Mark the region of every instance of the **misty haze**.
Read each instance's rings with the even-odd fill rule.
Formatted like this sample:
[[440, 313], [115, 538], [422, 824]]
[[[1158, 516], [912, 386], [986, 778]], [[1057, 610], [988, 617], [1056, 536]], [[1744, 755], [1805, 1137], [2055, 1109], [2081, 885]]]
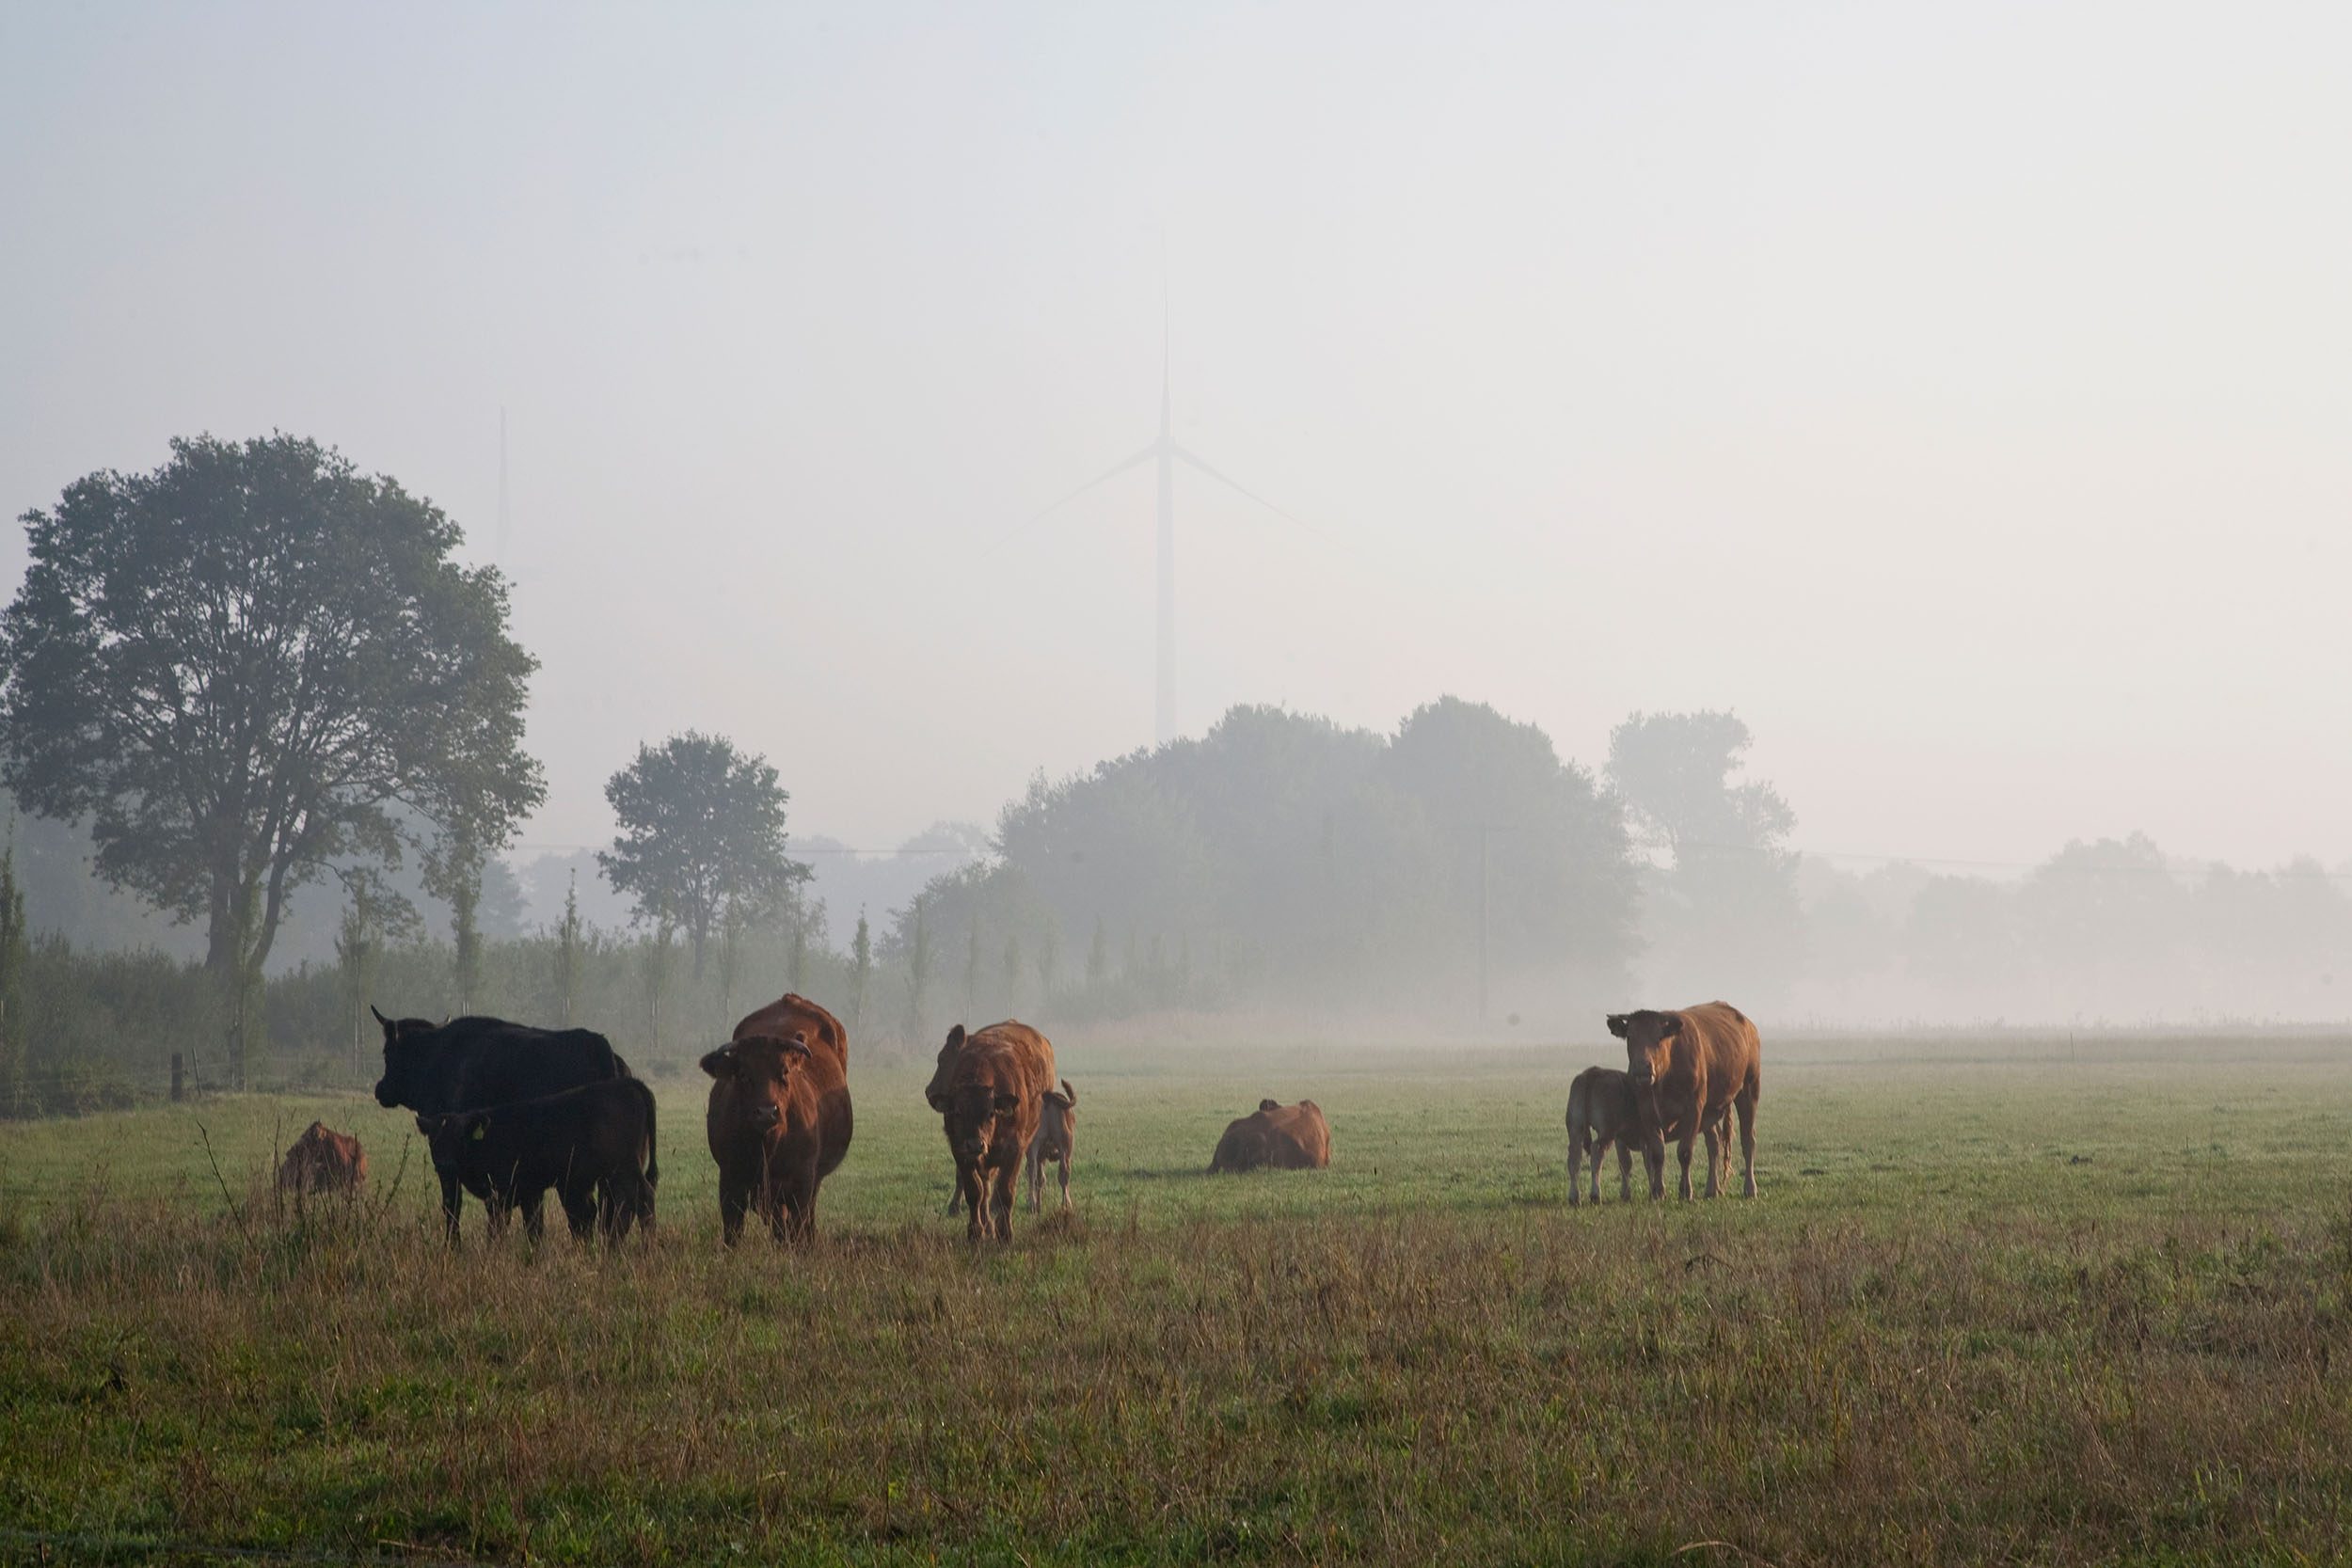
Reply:
[[2352, 725], [2344, 710], [2352, 505], [2352, 17], [2328, 8], [1346, 7], [275, 9], [232, 1], [0, 14], [0, 1338], [1, 1559], [289, 1551], [330, 1560], [1713, 1561], [2343, 1560], [2352, 1318]]

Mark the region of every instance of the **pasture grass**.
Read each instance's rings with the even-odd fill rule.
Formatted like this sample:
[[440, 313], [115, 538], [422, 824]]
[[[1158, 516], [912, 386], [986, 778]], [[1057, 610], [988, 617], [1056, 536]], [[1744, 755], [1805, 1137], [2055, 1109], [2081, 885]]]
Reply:
[[[1561, 1107], [1591, 1049], [1416, 1056], [1328, 1051], [1063, 1059], [1080, 1092], [1074, 1215], [1017, 1218], [1009, 1246], [973, 1248], [944, 1215], [948, 1160], [915, 1072], [856, 1068], [857, 1141], [823, 1196], [816, 1247], [721, 1249], [699, 1077], [659, 1080], [664, 1130], [659, 1236], [618, 1250], [485, 1242], [475, 1208], [459, 1251], [441, 1246], [429, 1168], [404, 1118], [363, 1099], [231, 1098], [0, 1130], [0, 1551], [57, 1560], [199, 1557], [206, 1547], [543, 1562], [930, 1561], [2025, 1562], [2334, 1561], [2352, 1540], [2351, 1063], [2251, 1050], [2239, 1060], [1767, 1063], [1756, 1203], [1626, 1205], [1565, 1206]], [[1223, 1123], [1266, 1096], [1317, 1099], [1334, 1129], [1331, 1170], [1208, 1180], [1201, 1173]], [[366, 1141], [373, 1187], [361, 1202], [281, 1206], [267, 1190], [269, 1160], [315, 1116]]]

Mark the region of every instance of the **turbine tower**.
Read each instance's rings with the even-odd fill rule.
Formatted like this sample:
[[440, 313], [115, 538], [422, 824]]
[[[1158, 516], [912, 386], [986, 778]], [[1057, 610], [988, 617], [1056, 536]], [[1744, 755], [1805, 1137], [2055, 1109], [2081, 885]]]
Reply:
[[1148, 461], [1157, 461], [1157, 514], [1156, 665], [1154, 742], [1164, 746], [1178, 734], [1176, 661], [1174, 467], [1180, 460], [1303, 529], [1309, 526], [1221, 473], [1173, 441], [1169, 359], [1164, 318], [1163, 394], [1159, 435], [1153, 442], [1031, 516], [1019, 527], [1024, 529], [1108, 481]]

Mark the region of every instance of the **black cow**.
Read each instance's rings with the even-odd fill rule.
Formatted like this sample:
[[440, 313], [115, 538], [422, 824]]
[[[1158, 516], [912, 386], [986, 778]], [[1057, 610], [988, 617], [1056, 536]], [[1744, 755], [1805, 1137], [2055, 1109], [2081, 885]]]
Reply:
[[[550, 1031], [487, 1017], [467, 1016], [437, 1025], [421, 1019], [389, 1020], [371, 1007], [384, 1033], [384, 1073], [374, 1091], [380, 1105], [406, 1106], [419, 1114], [421, 1128], [438, 1116], [537, 1099], [586, 1084], [629, 1076], [628, 1068], [604, 1037], [587, 1029]], [[454, 1234], [462, 1203], [460, 1181], [445, 1174], [442, 1178], [443, 1207], [449, 1228]], [[541, 1229], [542, 1188], [525, 1200], [524, 1218], [533, 1236]], [[474, 1184], [466, 1188], [489, 1204], [489, 1188]], [[494, 1207], [494, 1221], [504, 1218]]]
[[429, 1142], [433, 1163], [445, 1184], [458, 1183], [485, 1196], [496, 1229], [504, 1211], [523, 1203], [527, 1228], [534, 1242], [541, 1232], [529, 1217], [538, 1211], [549, 1187], [556, 1190], [575, 1238], [586, 1241], [594, 1225], [616, 1243], [637, 1219], [652, 1228], [658, 1173], [655, 1098], [644, 1082], [630, 1078], [597, 1082], [535, 1100], [417, 1118]]

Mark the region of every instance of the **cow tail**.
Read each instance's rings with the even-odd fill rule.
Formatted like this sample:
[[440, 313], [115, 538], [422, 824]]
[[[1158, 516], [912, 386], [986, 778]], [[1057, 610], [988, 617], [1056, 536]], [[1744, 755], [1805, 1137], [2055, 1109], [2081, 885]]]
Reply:
[[647, 1162], [644, 1175], [648, 1188], [658, 1185], [660, 1174], [658, 1164], [657, 1111], [655, 1098], [649, 1086], [641, 1082], [639, 1086], [646, 1111], [646, 1141]]

